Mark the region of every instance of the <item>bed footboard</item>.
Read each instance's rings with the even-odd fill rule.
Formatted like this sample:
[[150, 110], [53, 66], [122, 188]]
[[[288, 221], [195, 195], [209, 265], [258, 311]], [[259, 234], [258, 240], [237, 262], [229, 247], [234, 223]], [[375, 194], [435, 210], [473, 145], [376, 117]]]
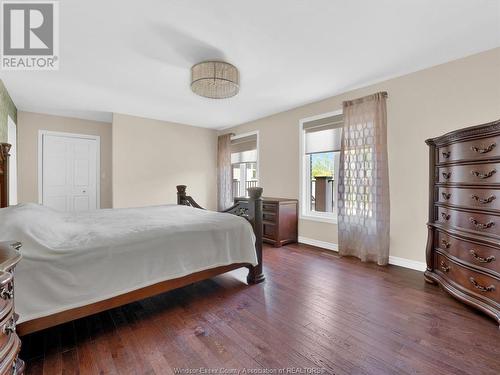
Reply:
[[[252, 187], [248, 189], [249, 196], [248, 200], [240, 201], [233, 206], [223, 211], [229, 213], [246, 218], [252, 225], [256, 239], [255, 246], [258, 260], [258, 264], [256, 266], [248, 265], [249, 272], [247, 278], [247, 282], [250, 284], [254, 284], [259, 283], [265, 280], [263, 272], [262, 246], [263, 226], [262, 203], [262, 195], [263, 189], [259, 187]], [[186, 185], [177, 185], [177, 203], [180, 205], [185, 205], [201, 209], [203, 209], [192, 197], [187, 195], [186, 190]]]

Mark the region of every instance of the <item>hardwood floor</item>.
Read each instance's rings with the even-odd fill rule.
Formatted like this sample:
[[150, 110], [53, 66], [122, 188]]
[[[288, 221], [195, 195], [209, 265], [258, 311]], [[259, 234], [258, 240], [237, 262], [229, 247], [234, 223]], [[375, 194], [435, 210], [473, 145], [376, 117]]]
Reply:
[[312, 370], [306, 374], [330, 373], [343, 374], [500, 374], [500, 332], [495, 322], [451, 298], [437, 287], [424, 283], [423, 273], [393, 266], [383, 267], [363, 264], [353, 258], [338, 258], [334, 253], [303, 245], [288, 245], [281, 248], [264, 247], [266, 283], [248, 287], [244, 282], [246, 273], [237, 271], [136, 303], [23, 337], [22, 358], [27, 361], [27, 374], [173, 374], [175, 368], [250, 369], [298, 368]]

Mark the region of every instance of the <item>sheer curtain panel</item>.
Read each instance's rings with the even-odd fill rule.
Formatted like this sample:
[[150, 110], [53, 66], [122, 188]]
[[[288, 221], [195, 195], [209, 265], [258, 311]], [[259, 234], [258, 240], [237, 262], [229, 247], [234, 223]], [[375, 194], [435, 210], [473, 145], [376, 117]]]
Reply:
[[217, 173], [217, 206], [219, 211], [224, 210], [232, 206], [232, 194], [231, 149], [231, 134], [226, 134], [218, 137]]
[[387, 93], [383, 92], [343, 103], [344, 122], [341, 143], [338, 195], [338, 212], [339, 254], [343, 256], [354, 256], [366, 262], [375, 262], [380, 265], [387, 265], [389, 257], [390, 211], [387, 145], [387, 126], [386, 103]]

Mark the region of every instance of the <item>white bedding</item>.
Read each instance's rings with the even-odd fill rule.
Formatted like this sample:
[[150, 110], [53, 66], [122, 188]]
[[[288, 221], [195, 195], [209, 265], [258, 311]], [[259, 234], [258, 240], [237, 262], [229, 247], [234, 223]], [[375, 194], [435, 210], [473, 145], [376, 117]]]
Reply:
[[130, 209], [110, 209], [76, 213], [64, 213], [34, 204], [23, 204], [0, 209], [0, 241], [21, 241], [23, 258], [16, 268], [15, 305], [22, 322], [95, 302], [162, 281], [179, 277], [210, 268], [241, 262], [256, 265], [255, 238], [250, 224], [243, 218], [184, 206], [172, 205]]

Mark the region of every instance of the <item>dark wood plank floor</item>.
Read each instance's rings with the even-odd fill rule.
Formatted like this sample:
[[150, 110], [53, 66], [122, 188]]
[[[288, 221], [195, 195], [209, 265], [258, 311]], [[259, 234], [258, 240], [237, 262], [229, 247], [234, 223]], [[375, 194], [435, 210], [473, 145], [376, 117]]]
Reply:
[[244, 369], [266, 369], [298, 368], [309, 369], [309, 373], [366, 374], [500, 374], [500, 333], [494, 321], [461, 304], [437, 288], [424, 282], [422, 273], [393, 266], [383, 267], [363, 264], [352, 258], [339, 258], [333, 253], [302, 245], [291, 245], [278, 249], [264, 247], [266, 283], [248, 287], [243, 282], [246, 273], [237, 271], [152, 298], [24, 337], [22, 355], [27, 363], [28, 374], [171, 374], [177, 368]]

